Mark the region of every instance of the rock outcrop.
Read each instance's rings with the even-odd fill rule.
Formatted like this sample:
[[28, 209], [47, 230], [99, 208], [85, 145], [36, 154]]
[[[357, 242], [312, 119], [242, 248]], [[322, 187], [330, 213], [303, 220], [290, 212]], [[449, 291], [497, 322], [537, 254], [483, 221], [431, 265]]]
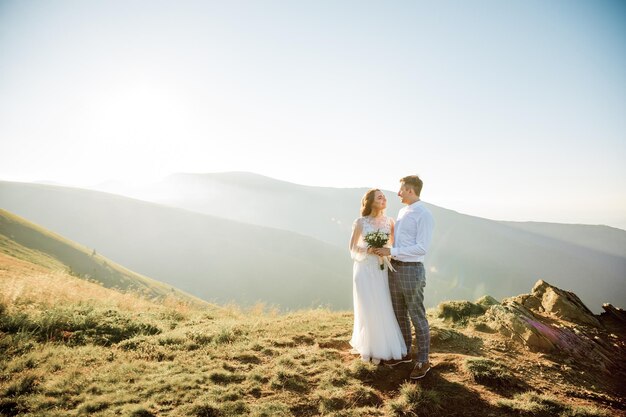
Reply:
[[[566, 355], [579, 360], [585, 360], [591, 365], [604, 371], [625, 368], [626, 344], [624, 340], [606, 328], [597, 316], [590, 311], [575, 294], [555, 287], [541, 280], [536, 283], [531, 293], [504, 299], [500, 305], [492, 305], [480, 320], [492, 328], [532, 351]], [[604, 308], [613, 316], [621, 316], [624, 310]]]
[[623, 309], [617, 308], [609, 304], [603, 304], [603, 308], [605, 312], [601, 314], [601, 317], [620, 326], [620, 325], [626, 327], [626, 313]]
[[500, 303], [494, 298], [488, 295], [485, 295], [477, 300], [476, 303], [477, 304], [481, 305], [487, 308], [494, 305], [499, 305]]
[[571, 292], [565, 291], [551, 285], [540, 279], [535, 285], [532, 290], [532, 296], [540, 301], [540, 310], [548, 314], [570, 322], [597, 327], [601, 327], [600, 323], [590, 310], [585, 306], [577, 295]]

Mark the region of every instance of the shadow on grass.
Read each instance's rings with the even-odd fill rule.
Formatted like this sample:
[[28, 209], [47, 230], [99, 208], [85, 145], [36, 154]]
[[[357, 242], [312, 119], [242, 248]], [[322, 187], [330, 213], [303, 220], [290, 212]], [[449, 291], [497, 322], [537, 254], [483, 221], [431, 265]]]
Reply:
[[332, 339], [330, 340], [320, 341], [318, 346], [322, 349], [335, 349], [341, 351], [346, 351], [351, 349], [351, 345], [350, 344], [347, 340], [339, 339]]
[[483, 339], [479, 337], [469, 337], [462, 333], [453, 329], [441, 328], [433, 326], [431, 329], [431, 353], [469, 353], [479, 355], [483, 349], [484, 345]]
[[409, 377], [413, 364], [408, 363], [392, 367], [381, 365], [369, 372], [354, 373], [363, 383], [388, 397], [393, 398], [398, 396], [402, 385], [407, 382], [419, 384], [422, 389], [431, 391], [437, 397], [441, 399], [441, 409], [439, 415], [446, 416], [462, 416], [466, 417], [481, 416], [498, 416], [502, 415], [503, 410], [482, 399], [479, 393], [462, 384], [450, 381], [443, 376], [449, 369], [438, 369], [436, 365], [431, 368], [426, 377], [413, 382]]
[[498, 394], [506, 397], [533, 389], [529, 384], [515, 376], [505, 364], [488, 358], [475, 357], [466, 359], [463, 366], [466, 372], [468, 372], [473, 381]]
[[424, 390], [432, 390], [442, 399], [441, 403], [442, 409], [440, 415], [445, 416], [481, 417], [488, 416], [502, 416], [502, 409], [493, 405], [481, 398], [480, 394], [466, 386], [460, 383], [450, 381], [446, 379], [439, 373], [435, 367], [429, 372], [425, 378], [414, 383], [419, 384]]
[[7, 398], [2, 398], [4, 399], [0, 399], [0, 416], [4, 416], [11, 417], [16, 416], [27, 410], [22, 409], [19, 404], [15, 401]]

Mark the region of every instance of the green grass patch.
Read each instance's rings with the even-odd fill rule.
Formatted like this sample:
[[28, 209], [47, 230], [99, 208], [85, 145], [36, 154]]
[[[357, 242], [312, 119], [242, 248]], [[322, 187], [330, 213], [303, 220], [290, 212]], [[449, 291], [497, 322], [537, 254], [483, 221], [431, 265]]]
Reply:
[[350, 372], [352, 376], [360, 380], [368, 380], [373, 379], [376, 375], [378, 367], [370, 362], [365, 363], [358, 359], [354, 360], [350, 366]]
[[106, 346], [140, 335], [153, 335], [161, 332], [160, 328], [150, 323], [140, 321], [135, 317], [117, 310], [78, 305], [67, 307], [56, 307], [41, 311], [33, 315], [18, 311], [11, 313], [5, 310], [0, 316], [0, 331], [11, 334], [22, 333], [40, 342], [48, 342], [52, 341], [64, 343], [70, 345], [83, 345], [88, 343]]
[[289, 406], [283, 403], [270, 401], [265, 403], [259, 404], [257, 408], [251, 411], [250, 417], [289, 417], [293, 416]]
[[270, 384], [273, 389], [283, 389], [303, 393], [309, 391], [309, 385], [305, 377], [300, 373], [286, 369], [278, 369], [270, 380]]
[[145, 408], [141, 407], [135, 409], [130, 412], [129, 417], [156, 417], [156, 414]]
[[474, 381], [480, 384], [496, 388], [505, 388], [513, 386], [516, 384], [516, 380], [513, 374], [503, 365], [489, 359], [477, 358], [472, 358], [465, 361], [465, 367]]
[[320, 380], [320, 386], [327, 388], [338, 387], [343, 387], [349, 384], [351, 380], [350, 375], [346, 369], [342, 367], [336, 367], [328, 370], [321, 375]]
[[348, 400], [351, 407], [378, 407], [383, 404], [383, 400], [380, 396], [374, 389], [364, 385], [356, 384], [346, 389], [348, 396]]
[[141, 336], [139, 337], [123, 341], [116, 346], [121, 350], [130, 352], [134, 358], [149, 361], [155, 361], [160, 362], [173, 360], [176, 356], [175, 350], [170, 346], [163, 346], [159, 344], [153, 338]]
[[89, 415], [97, 412], [102, 411], [110, 407], [110, 403], [105, 400], [92, 400], [82, 405], [79, 409], [79, 414]]
[[209, 403], [195, 404], [188, 408], [187, 415], [195, 417], [223, 417], [224, 415], [216, 404], [212, 402]]
[[401, 386], [399, 396], [388, 403], [387, 408], [388, 414], [392, 416], [404, 417], [431, 416], [439, 415], [443, 407], [441, 406], [442, 400], [439, 394], [435, 391], [423, 388], [417, 384], [406, 382]]
[[518, 412], [521, 416], [544, 417], [608, 417], [610, 414], [596, 407], [574, 407], [563, 403], [552, 397], [531, 392], [515, 395], [512, 400], [499, 400], [496, 405], [505, 410]]
[[32, 375], [24, 375], [17, 381], [9, 385], [4, 391], [3, 396], [8, 397], [15, 397], [30, 394], [35, 392], [37, 387], [37, 380], [36, 376]]
[[215, 371], [217, 372], [212, 372], [209, 376], [209, 378], [213, 383], [226, 385], [229, 384], [238, 383], [245, 379], [245, 377], [240, 375], [235, 374], [231, 372]]
[[232, 326], [225, 326], [220, 328], [212, 337], [212, 341], [217, 345], [224, 344], [231, 344], [244, 338], [248, 333], [246, 330], [239, 326], [236, 325]]
[[335, 411], [344, 409], [344, 408], [348, 407], [348, 402], [344, 392], [340, 390], [328, 390], [326, 391], [321, 391], [317, 393], [317, 400], [319, 403], [319, 412], [322, 414], [328, 414]]
[[247, 364], [260, 364], [262, 361], [258, 356], [254, 354], [243, 353], [235, 356], [234, 359], [235, 360], [242, 363]]
[[437, 315], [439, 318], [461, 324], [465, 324], [469, 318], [483, 315], [487, 309], [484, 306], [467, 301], [446, 301], [439, 304], [437, 308]]

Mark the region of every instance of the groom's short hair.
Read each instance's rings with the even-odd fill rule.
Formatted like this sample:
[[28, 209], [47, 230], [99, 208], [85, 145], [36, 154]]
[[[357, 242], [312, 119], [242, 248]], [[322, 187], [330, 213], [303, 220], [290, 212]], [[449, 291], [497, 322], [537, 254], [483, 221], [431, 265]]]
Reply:
[[405, 186], [410, 187], [414, 190], [415, 194], [419, 197], [422, 189], [423, 183], [419, 176], [415, 175], [409, 175], [411, 176], [407, 176], [400, 179], [400, 183]]

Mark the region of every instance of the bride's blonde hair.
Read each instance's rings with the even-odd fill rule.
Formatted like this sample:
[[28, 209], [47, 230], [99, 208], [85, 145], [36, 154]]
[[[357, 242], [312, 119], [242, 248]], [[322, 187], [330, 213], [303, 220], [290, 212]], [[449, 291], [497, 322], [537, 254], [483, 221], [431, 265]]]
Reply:
[[377, 189], [369, 189], [363, 197], [361, 201], [361, 216], [368, 216], [372, 211], [372, 205], [374, 201], [375, 197], [375, 193], [381, 190]]

